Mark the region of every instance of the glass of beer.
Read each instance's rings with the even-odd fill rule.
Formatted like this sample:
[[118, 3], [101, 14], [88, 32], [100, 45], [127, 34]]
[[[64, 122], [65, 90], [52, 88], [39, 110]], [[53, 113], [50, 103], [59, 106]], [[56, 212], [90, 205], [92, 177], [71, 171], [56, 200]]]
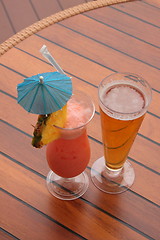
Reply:
[[124, 192], [133, 184], [135, 177], [135, 173], [132, 165], [128, 162], [127, 157], [137, 134], [149, 105], [151, 101], [151, 88], [145, 80], [139, 76], [131, 73], [114, 73], [102, 80], [98, 89], [100, 113], [101, 120], [102, 138], [104, 150], [104, 156], [95, 161], [91, 170], [91, 178], [96, 187], [105, 192], [114, 194]]

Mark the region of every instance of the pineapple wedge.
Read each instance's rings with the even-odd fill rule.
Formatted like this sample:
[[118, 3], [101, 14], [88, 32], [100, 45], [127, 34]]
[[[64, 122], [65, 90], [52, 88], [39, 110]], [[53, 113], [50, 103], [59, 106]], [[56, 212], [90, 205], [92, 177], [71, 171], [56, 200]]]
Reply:
[[53, 126], [55, 125], [59, 127], [64, 127], [65, 121], [66, 121], [67, 109], [67, 105], [65, 105], [62, 109], [50, 114], [46, 115], [39, 115], [38, 118], [33, 134], [34, 135], [32, 139], [32, 145], [37, 148], [40, 148], [45, 145], [59, 138], [60, 134], [59, 130], [55, 127]]

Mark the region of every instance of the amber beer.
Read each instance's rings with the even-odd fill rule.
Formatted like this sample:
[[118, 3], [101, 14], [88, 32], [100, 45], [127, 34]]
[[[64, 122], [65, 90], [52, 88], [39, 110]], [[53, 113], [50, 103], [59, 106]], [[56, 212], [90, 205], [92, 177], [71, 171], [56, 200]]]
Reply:
[[103, 85], [103, 89], [100, 89], [99, 95], [100, 99], [100, 112], [101, 118], [102, 134], [104, 149], [104, 155], [107, 167], [111, 169], [116, 170], [122, 168], [126, 160], [131, 147], [143, 120], [146, 110], [145, 108], [146, 104], [146, 98], [145, 94], [142, 90], [138, 88], [126, 81], [120, 81], [121, 83], [114, 81], [105, 87]]
[[130, 120], [124, 120], [116, 119], [107, 115], [101, 108], [100, 110], [101, 116], [102, 132], [104, 148], [104, 154], [107, 166], [112, 169], [117, 169], [121, 168], [126, 160], [127, 157], [130, 149], [133, 143], [144, 117], [144, 115], [136, 119]]

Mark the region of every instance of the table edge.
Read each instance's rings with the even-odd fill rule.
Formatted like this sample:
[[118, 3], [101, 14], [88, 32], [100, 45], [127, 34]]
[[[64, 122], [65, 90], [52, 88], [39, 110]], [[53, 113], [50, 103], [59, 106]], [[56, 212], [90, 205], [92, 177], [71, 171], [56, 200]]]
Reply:
[[67, 18], [92, 10], [110, 5], [127, 2], [131, 1], [135, 1], [133, 0], [95, 0], [97, 1], [92, 1], [75, 6], [56, 13], [41, 20], [31, 25], [20, 31], [5, 41], [1, 44], [0, 45], [0, 56], [7, 52], [7, 51], [15, 46], [19, 43], [24, 40], [30, 36], [47, 27], [53, 24], [61, 21]]

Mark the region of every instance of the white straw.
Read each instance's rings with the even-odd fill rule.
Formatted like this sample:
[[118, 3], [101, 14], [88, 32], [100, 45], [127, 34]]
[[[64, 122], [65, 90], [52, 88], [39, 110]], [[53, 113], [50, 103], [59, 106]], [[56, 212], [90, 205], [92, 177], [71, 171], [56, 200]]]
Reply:
[[59, 73], [64, 74], [66, 74], [64, 72], [52, 56], [48, 50], [46, 46], [47, 45], [43, 45], [41, 49], [40, 50], [41, 54], [56, 68]]

